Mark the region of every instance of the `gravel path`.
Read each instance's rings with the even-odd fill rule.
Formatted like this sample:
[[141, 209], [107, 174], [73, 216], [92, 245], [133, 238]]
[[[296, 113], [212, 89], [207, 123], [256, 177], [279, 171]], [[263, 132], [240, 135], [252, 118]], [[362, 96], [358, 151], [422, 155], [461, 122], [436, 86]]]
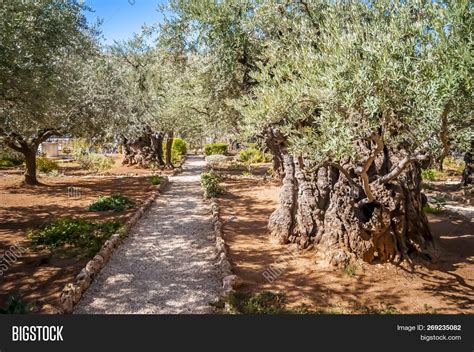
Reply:
[[132, 229], [129, 236], [119, 247], [75, 308], [75, 313], [100, 314], [108, 313], [129, 314], [151, 314], [212, 313], [212, 308], [208, 303], [216, 301], [220, 287], [219, 280], [219, 270], [216, 264], [215, 240], [210, 219], [210, 207], [203, 201], [199, 181], [204, 165], [203, 157], [189, 156], [185, 164], [183, 172], [171, 178], [170, 183], [164, 194], [160, 195], [148, 211]]

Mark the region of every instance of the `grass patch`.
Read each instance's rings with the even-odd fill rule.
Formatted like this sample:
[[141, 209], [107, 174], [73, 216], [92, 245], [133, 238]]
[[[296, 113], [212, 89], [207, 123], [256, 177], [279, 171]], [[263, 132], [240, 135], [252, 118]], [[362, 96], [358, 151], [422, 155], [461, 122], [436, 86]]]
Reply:
[[135, 205], [133, 201], [128, 198], [128, 197], [118, 193], [115, 193], [110, 196], [101, 196], [97, 201], [88, 206], [89, 211], [106, 211], [110, 210], [117, 211], [122, 211], [131, 208]]
[[253, 293], [233, 292], [227, 297], [226, 301], [229, 305], [232, 311], [236, 313], [247, 314], [280, 314], [285, 313], [285, 298], [283, 295], [277, 294], [271, 292]]
[[13, 295], [8, 298], [6, 302], [4, 307], [0, 309], [0, 314], [26, 314], [30, 313], [33, 308], [33, 304], [30, 303], [22, 300]]
[[150, 183], [153, 185], [159, 185], [163, 182], [164, 178], [164, 177], [157, 175], [155, 175], [150, 178]]
[[89, 255], [93, 255], [98, 252], [103, 244], [110, 236], [118, 231], [121, 227], [120, 223], [112, 221], [97, 223], [79, 219], [61, 218], [52, 223], [45, 226], [39, 229], [29, 231], [28, 237], [34, 245], [45, 246], [52, 250], [58, 248], [67, 246], [86, 250]]

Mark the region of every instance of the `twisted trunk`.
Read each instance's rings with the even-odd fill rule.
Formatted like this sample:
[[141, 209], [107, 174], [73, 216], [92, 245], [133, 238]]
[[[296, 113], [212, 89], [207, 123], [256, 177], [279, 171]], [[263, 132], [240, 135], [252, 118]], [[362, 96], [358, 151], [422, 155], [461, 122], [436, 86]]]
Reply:
[[125, 137], [123, 141], [124, 149], [124, 159], [122, 163], [124, 165], [133, 165], [137, 164], [143, 167], [149, 167], [152, 162], [164, 167], [165, 164], [163, 160], [163, 132], [155, 133], [148, 129], [142, 136], [135, 140], [129, 140]]
[[172, 163], [172, 147], [174, 136], [173, 130], [167, 133], [166, 148], [166, 166], [170, 168], [172, 168], [174, 167]]
[[314, 244], [323, 249], [329, 261], [335, 265], [348, 263], [351, 259], [361, 259], [369, 263], [374, 262], [398, 261], [409, 258], [414, 253], [428, 254], [432, 247], [432, 238], [423, 209], [426, 200], [421, 193], [421, 181], [419, 165], [401, 151], [390, 150], [384, 146], [364, 141], [360, 145], [360, 153], [367, 155], [365, 166], [356, 165], [348, 158], [339, 164], [327, 163], [315, 169], [310, 162], [301, 157], [294, 157], [288, 151], [284, 143], [279, 145], [283, 161], [284, 176], [279, 208], [271, 215], [268, 226], [271, 235], [281, 243], [297, 243], [302, 249]]

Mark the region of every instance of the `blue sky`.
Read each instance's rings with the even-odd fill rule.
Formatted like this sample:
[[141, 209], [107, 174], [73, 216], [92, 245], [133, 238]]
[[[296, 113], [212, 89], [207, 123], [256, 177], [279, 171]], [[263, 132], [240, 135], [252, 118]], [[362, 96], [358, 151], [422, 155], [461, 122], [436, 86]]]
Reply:
[[95, 11], [86, 13], [89, 22], [95, 22], [98, 17], [104, 21], [101, 27], [102, 34], [105, 37], [104, 44], [111, 44], [116, 40], [120, 41], [131, 37], [135, 33], [139, 32], [143, 24], [151, 25], [161, 21], [163, 16], [157, 11], [158, 6], [167, 2], [166, 0], [85, 0], [85, 3]]

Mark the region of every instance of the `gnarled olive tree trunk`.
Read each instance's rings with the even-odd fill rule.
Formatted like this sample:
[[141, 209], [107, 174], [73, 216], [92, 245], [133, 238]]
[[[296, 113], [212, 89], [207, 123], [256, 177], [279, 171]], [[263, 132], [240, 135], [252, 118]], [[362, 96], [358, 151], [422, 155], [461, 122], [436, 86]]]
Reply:
[[148, 167], [152, 162], [164, 167], [165, 164], [163, 160], [163, 132], [155, 133], [148, 129], [143, 135], [135, 140], [130, 140], [125, 137], [123, 141], [124, 149], [124, 159], [122, 163], [124, 165], [133, 165], [137, 164], [143, 167]]
[[414, 253], [429, 254], [432, 248], [432, 238], [423, 209], [426, 200], [421, 192], [421, 178], [417, 162], [406, 156], [402, 150], [390, 150], [386, 147], [365, 141], [360, 143], [358, 151], [367, 157], [364, 166], [356, 165], [348, 158], [339, 164], [325, 163], [317, 168], [302, 157], [291, 156], [282, 140], [278, 142], [283, 162], [284, 175], [279, 208], [271, 215], [268, 226], [271, 235], [281, 243], [296, 243], [303, 249], [312, 244], [322, 248], [328, 259], [334, 265], [344, 264], [353, 259], [361, 259], [369, 263], [374, 262], [399, 261], [407, 258]]

